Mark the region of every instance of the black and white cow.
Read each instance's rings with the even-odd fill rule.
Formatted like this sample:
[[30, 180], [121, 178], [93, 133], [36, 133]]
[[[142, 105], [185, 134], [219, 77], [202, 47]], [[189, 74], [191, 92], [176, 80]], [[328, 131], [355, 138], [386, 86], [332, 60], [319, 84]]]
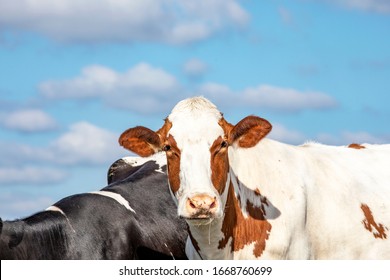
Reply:
[[177, 217], [176, 207], [171, 198], [168, 188], [165, 167], [158, 164], [158, 160], [156, 156], [153, 160], [144, 160], [138, 161], [137, 158], [120, 159], [111, 166], [108, 173], [109, 185], [97, 192], [77, 194], [64, 198], [43, 211], [23, 219], [12, 221], [0, 221], [0, 259], [185, 259], [185, 243], [187, 236], [187, 230], [185, 222]]

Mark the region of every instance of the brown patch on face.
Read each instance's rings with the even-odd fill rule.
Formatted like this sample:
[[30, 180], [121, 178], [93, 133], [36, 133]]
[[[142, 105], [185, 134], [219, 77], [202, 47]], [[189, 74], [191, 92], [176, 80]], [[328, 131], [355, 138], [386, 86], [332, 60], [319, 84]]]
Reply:
[[[375, 238], [386, 239], [387, 239], [386, 229], [387, 231], [388, 229], [389, 228], [383, 226], [381, 223], [377, 224], [369, 207], [365, 204], [361, 204], [361, 208], [364, 214], [365, 218], [362, 222], [364, 226], [368, 231], [372, 233]], [[376, 232], [372, 232], [375, 228]]]
[[366, 147], [362, 145], [355, 143], [351, 143], [353, 144], [348, 145], [348, 148], [359, 149], [365, 149]]
[[166, 118], [164, 124], [156, 133], [161, 140], [162, 145], [160, 149], [166, 152], [167, 161], [168, 177], [170, 187], [173, 193], [175, 193], [179, 190], [180, 186], [180, 179], [179, 175], [180, 171], [180, 151], [174, 138], [172, 135], [168, 135], [170, 128], [171, 130], [172, 124], [170, 120]]
[[243, 249], [245, 245], [248, 245], [255, 242], [253, 253], [256, 257], [260, 257], [265, 249], [266, 245], [266, 241], [269, 237], [270, 232], [272, 228], [271, 224], [265, 219], [264, 207], [259, 208], [254, 206], [250, 201], [247, 201], [246, 210], [249, 214], [247, 218], [244, 217], [240, 207], [239, 202], [235, 196], [232, 184], [230, 184], [225, 211], [225, 216], [223, 221], [222, 230], [224, 237], [219, 243], [218, 249], [224, 249], [231, 238], [231, 251], [234, 252]]
[[217, 191], [221, 194], [223, 193], [226, 185], [228, 170], [229, 172], [228, 147], [227, 141], [221, 137], [216, 139], [210, 149], [211, 157], [211, 178], [213, 185]]
[[171, 189], [173, 193], [175, 193], [179, 190], [180, 186], [180, 165], [181, 153], [173, 136], [169, 135], [165, 141], [165, 145], [168, 145], [170, 148], [166, 152], [167, 159], [168, 175], [169, 184]]

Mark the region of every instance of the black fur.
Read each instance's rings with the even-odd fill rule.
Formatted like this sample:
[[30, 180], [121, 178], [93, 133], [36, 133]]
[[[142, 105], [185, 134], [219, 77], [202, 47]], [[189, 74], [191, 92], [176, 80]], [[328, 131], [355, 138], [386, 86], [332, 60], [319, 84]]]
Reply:
[[156, 171], [159, 167], [153, 160], [138, 167], [131, 167], [122, 160], [118, 160], [111, 167], [108, 173], [108, 180], [111, 184], [101, 190], [118, 193], [127, 200], [136, 213], [131, 212], [112, 198], [90, 193], [79, 194], [67, 197], [54, 204], [62, 210], [66, 216], [56, 211], [43, 211], [21, 220], [9, 221], [0, 221], [0, 259], [174, 259], [186, 259], [184, 249], [187, 236], [187, 227], [184, 221], [177, 217], [176, 208], [168, 189], [166, 175]]

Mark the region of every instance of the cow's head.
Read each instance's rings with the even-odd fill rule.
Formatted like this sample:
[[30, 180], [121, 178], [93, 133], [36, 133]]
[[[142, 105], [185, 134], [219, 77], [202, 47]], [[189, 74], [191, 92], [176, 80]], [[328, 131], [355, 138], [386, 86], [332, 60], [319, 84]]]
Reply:
[[165, 151], [167, 157], [169, 185], [178, 206], [178, 214], [187, 219], [202, 219], [206, 222], [223, 215], [229, 181], [229, 170], [228, 147], [233, 146], [244, 148], [251, 148], [270, 132], [272, 125], [264, 119], [254, 116], [248, 116], [234, 126], [225, 121], [222, 115], [213, 104], [203, 97], [196, 97], [181, 101], [174, 108], [162, 127], [155, 132], [147, 128], [138, 126], [127, 130], [119, 137], [119, 144], [141, 156], [149, 156], [160, 151]]

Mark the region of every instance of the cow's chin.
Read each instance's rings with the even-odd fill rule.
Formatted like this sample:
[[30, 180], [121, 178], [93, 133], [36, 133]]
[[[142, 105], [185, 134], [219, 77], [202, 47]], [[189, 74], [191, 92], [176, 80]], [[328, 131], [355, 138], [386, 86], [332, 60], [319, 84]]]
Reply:
[[204, 226], [209, 225], [214, 221], [215, 217], [205, 217], [203, 218], [185, 218], [186, 222], [190, 225], [197, 226]]

